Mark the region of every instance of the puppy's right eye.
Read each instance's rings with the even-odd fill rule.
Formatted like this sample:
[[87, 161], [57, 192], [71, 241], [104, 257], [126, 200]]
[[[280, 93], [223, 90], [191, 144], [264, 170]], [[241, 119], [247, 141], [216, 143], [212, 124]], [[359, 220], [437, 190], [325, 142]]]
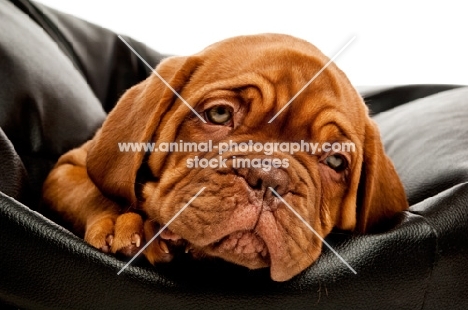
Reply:
[[227, 125], [231, 122], [232, 118], [232, 110], [230, 107], [226, 106], [215, 106], [205, 111], [205, 115], [208, 120], [212, 123], [218, 125]]

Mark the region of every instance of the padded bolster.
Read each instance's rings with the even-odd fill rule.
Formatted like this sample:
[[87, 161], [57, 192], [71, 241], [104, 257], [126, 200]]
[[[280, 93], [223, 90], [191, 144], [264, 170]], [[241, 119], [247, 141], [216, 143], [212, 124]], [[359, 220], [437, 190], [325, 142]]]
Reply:
[[374, 117], [379, 126], [386, 151], [392, 160], [405, 188], [410, 205], [414, 204], [454, 186], [468, 181], [468, 87], [463, 87], [446, 91], [429, 96], [423, 99], [419, 99], [379, 114]]

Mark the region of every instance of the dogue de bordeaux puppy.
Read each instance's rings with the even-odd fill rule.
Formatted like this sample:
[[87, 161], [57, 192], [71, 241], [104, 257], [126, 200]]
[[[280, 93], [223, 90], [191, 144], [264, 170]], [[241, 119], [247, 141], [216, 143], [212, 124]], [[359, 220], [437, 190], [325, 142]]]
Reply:
[[[404, 190], [392, 163], [384, 152], [378, 128], [368, 115], [368, 109], [343, 72], [332, 62], [309, 86], [299, 91], [330, 61], [314, 45], [291, 36], [276, 33], [235, 37], [213, 44], [197, 54], [187, 57], [170, 57], [161, 62], [156, 69], [160, 76], [153, 74], [127, 91], [121, 98], [93, 139], [63, 155], [52, 170], [43, 187], [44, 202], [90, 244], [101, 251], [132, 256], [166, 224], [171, 224], [142, 252], [151, 263], [169, 262], [178, 247], [184, 247], [194, 258], [215, 257], [253, 269], [269, 267], [272, 280], [285, 282], [310, 266], [321, 253], [322, 239], [334, 229], [365, 233], [377, 228], [386, 220], [408, 207]], [[276, 148], [268, 154], [234, 146], [258, 144], [266, 146], [297, 143], [306, 141], [325, 146], [340, 143], [354, 144], [354, 149], [318, 148], [314, 151], [302, 149], [294, 153]], [[181, 144], [186, 142], [206, 145], [208, 140], [213, 145], [230, 145], [220, 156], [219, 148], [165, 149], [158, 151], [125, 151], [118, 147], [125, 143]], [[203, 187], [204, 189], [174, 220], [169, 222]], [[219, 165], [202, 165], [202, 159], [214, 163], [212, 159], [220, 160]], [[290, 105], [277, 115], [280, 110], [296, 95]], [[238, 165], [238, 159], [244, 160], [243, 165]]]

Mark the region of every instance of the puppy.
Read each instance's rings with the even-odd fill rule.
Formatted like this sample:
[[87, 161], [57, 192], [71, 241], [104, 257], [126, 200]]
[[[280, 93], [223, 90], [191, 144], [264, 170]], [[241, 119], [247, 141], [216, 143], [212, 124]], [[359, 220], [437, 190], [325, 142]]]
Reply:
[[[334, 228], [364, 233], [374, 230], [382, 222], [408, 207], [403, 187], [391, 162], [385, 154], [376, 125], [369, 117], [366, 106], [343, 72], [332, 63], [307, 87], [299, 92], [330, 59], [308, 42], [287, 35], [265, 34], [231, 38], [212, 45], [194, 56], [167, 58], [155, 68], [160, 76], [152, 75], [126, 92], [121, 98], [93, 139], [62, 156], [46, 180], [43, 189], [43, 201], [91, 245], [105, 252], [133, 255], [166, 224], [171, 223], [143, 252], [151, 263], [171, 261], [177, 246], [186, 247], [194, 257], [213, 256], [253, 269], [269, 267], [272, 280], [285, 282], [309, 266], [320, 256], [322, 241], [303, 221], [324, 239]], [[208, 143], [217, 147], [186, 150], [161, 148], [157, 151], [125, 151], [120, 147], [125, 143], [153, 143], [157, 147], [171, 143], [181, 145], [186, 142], [202, 145]], [[278, 147], [266, 153], [253, 150], [252, 145], [281, 146], [312, 142], [320, 146], [352, 144], [355, 149], [321, 148], [293, 152]], [[279, 114], [280, 110], [298, 93], [297, 97]], [[170, 222], [186, 204], [186, 209]], [[160, 77], [171, 86], [172, 90], [164, 84]]]

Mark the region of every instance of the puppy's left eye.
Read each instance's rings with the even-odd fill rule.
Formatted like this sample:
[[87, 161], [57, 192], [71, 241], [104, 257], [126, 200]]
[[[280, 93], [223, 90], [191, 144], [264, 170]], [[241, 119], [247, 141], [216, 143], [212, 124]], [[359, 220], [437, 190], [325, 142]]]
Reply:
[[338, 154], [334, 154], [327, 157], [326, 156], [325, 162], [329, 167], [338, 172], [340, 172], [346, 169], [348, 164], [346, 158], [342, 155]]
[[230, 122], [232, 118], [232, 110], [230, 107], [226, 106], [215, 106], [205, 111], [206, 118], [212, 123], [215, 124], [220, 125], [224, 125]]

